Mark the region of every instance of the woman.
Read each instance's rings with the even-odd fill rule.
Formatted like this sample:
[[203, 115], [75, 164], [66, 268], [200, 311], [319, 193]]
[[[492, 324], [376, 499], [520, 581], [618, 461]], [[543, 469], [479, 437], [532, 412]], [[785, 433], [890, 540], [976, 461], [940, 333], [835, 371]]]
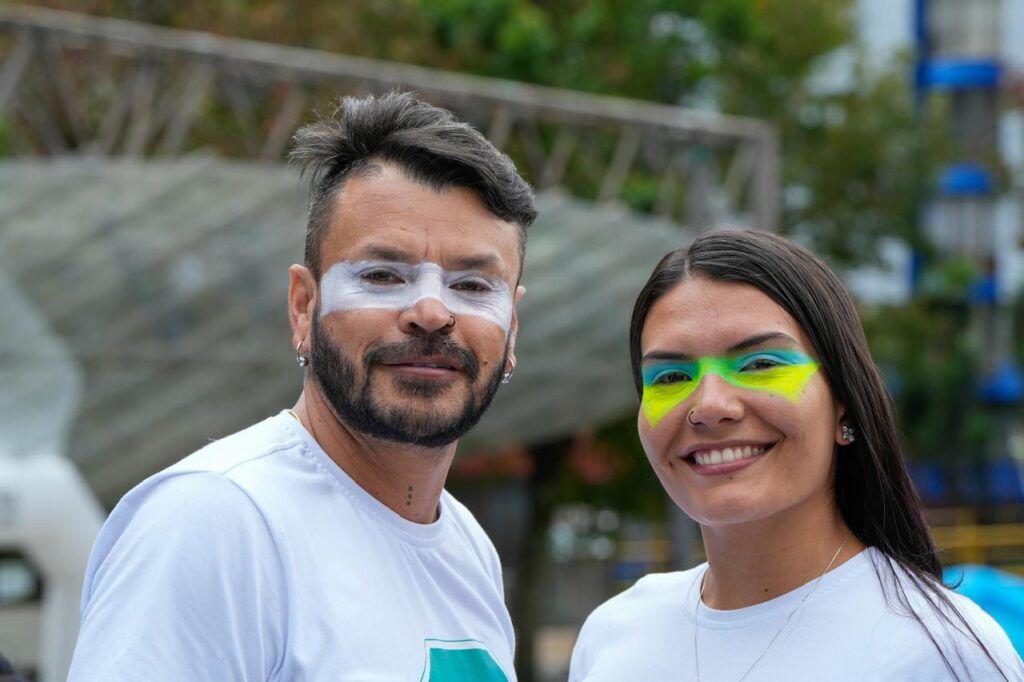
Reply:
[[698, 238], [688, 251], [673, 251], [658, 264], [635, 304], [629, 336], [634, 375], [641, 402], [637, 428], [649, 461], [672, 500], [700, 525], [709, 562], [685, 572], [650, 575], [597, 609], [586, 621], [572, 656], [572, 682], [694, 680], [711, 682], [747, 680], [1024, 680], [1024, 667], [1000, 627], [973, 603], [942, 586], [938, 556], [901, 457], [891, 402], [870, 355], [851, 297], [835, 275], [814, 255], [776, 235], [747, 231], [719, 231]]

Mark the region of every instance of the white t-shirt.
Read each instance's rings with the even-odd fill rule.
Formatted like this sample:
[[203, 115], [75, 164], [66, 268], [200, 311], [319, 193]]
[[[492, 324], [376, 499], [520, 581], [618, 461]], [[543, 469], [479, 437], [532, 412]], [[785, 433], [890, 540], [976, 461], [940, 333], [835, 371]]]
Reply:
[[290, 415], [284, 412], [207, 447], [138, 485], [114, 509], [95, 544], [84, 582], [81, 631], [70, 673], [70, 681], [288, 681], [513, 681], [514, 634], [504, 601], [500, 562], [492, 545], [469, 511], [446, 492], [441, 495], [439, 521], [424, 525], [407, 521], [376, 500], [345, 474]]
[[[929, 681], [954, 679], [919, 622], [887, 605], [876, 569], [884, 570], [885, 556], [871, 547], [825, 575], [818, 586], [745, 679], [750, 682], [820, 682]], [[572, 656], [570, 682], [677, 681], [696, 679], [694, 651], [695, 610], [699, 581], [707, 567], [706, 563], [688, 571], [650, 575], [596, 609], [585, 622]], [[814, 581], [768, 602], [734, 610], [716, 610], [699, 606], [699, 650], [700, 678], [703, 682], [738, 681], [764, 650], [791, 612], [814, 586]], [[947, 590], [949, 596], [1011, 681], [1024, 680], [1024, 667], [1002, 629], [972, 601]], [[1002, 680], [980, 648], [961, 633], [954, 635], [933, 616], [923, 616], [962, 680]], [[904, 575], [900, 578], [917, 613], [925, 614], [924, 605]]]

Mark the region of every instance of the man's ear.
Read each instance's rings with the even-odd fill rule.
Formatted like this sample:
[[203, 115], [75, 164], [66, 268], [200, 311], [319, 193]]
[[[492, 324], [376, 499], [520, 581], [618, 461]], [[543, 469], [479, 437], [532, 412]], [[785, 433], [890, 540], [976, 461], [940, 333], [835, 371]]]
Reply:
[[518, 331], [518, 305], [526, 291], [525, 286], [519, 285], [516, 289], [514, 296], [512, 317], [511, 319], [509, 335], [509, 352], [508, 357], [514, 369], [516, 362], [514, 351], [516, 339]]
[[313, 316], [317, 305], [317, 283], [309, 269], [302, 265], [293, 264], [289, 269], [288, 312], [289, 321], [292, 331], [292, 348], [300, 350], [304, 353], [308, 353]]

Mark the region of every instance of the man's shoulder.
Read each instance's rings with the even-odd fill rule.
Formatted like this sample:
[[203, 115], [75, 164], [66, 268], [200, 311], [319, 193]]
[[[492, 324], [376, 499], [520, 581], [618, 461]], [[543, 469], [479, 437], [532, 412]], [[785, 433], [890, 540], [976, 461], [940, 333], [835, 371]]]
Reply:
[[452, 520], [457, 524], [465, 527], [473, 533], [484, 533], [483, 529], [471, 511], [466, 506], [447, 490], [443, 490], [441, 501], [448, 513], [452, 514]]
[[287, 428], [288, 415], [280, 414], [266, 419], [221, 439], [215, 440], [156, 475], [172, 475], [193, 472], [205, 472], [218, 473], [230, 476], [239, 469], [256, 464], [270, 456], [301, 446], [302, 442], [301, 437], [292, 430]]
[[442, 494], [442, 504], [451, 517], [449, 525], [453, 526], [468, 540], [490, 555], [495, 552], [492, 541], [480, 523], [469, 509], [446, 490]]
[[445, 513], [449, 514], [448, 524], [450, 531], [458, 534], [483, 565], [487, 566], [496, 582], [501, 583], [501, 564], [496, 550], [489, 536], [469, 509], [446, 490], [442, 494], [441, 502]]
[[246, 459], [215, 452], [198, 452], [193, 458], [154, 475], [125, 495], [109, 516], [95, 541], [84, 578], [82, 596], [82, 624], [71, 679], [110, 679], [114, 669], [126, 679], [161, 679], [158, 670], [201, 669], [205, 679], [242, 679], [243, 675], [225, 672], [227, 666], [244, 671], [244, 679], [267, 679], [261, 671], [269, 668], [281, 635], [278, 621], [259, 617], [263, 613], [282, 609], [287, 587], [277, 539], [258, 503], [229, 475]]
[[279, 421], [288, 417], [279, 415], [262, 421], [243, 430], [213, 442], [169, 467], [143, 480], [123, 497], [113, 511], [107, 525], [126, 525], [128, 521], [142, 514], [152, 518], [167, 517], [166, 522], [173, 523], [185, 509], [200, 510], [207, 514], [216, 514], [224, 520], [244, 518], [253, 519], [252, 513], [260, 507], [258, 500], [261, 480], [272, 480], [287, 463], [288, 458], [277, 457], [301, 446], [301, 438], [290, 431]]

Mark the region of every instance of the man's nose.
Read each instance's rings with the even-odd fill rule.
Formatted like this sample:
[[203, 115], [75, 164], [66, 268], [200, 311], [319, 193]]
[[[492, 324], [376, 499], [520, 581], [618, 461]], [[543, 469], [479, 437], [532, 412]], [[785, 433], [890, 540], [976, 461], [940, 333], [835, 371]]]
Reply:
[[421, 299], [401, 312], [399, 319], [399, 323], [403, 332], [407, 334], [429, 334], [449, 329], [454, 326], [454, 316], [445, 304], [437, 298], [428, 297]]

